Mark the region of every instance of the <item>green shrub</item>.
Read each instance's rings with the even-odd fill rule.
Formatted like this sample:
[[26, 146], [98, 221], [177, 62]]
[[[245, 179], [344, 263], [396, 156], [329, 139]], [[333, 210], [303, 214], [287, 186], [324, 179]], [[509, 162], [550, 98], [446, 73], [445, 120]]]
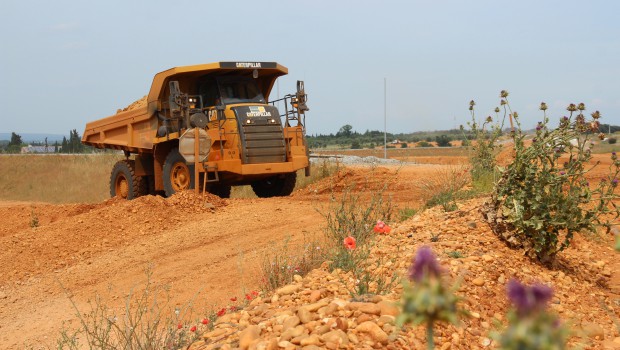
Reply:
[[[587, 121], [583, 113], [585, 106], [571, 104], [567, 109], [570, 115], [561, 118], [557, 127], [550, 127], [546, 112], [547, 106], [543, 102], [540, 107], [543, 112], [543, 120], [537, 124], [535, 137], [530, 147], [525, 145], [526, 134], [522, 131], [517, 112], [513, 112], [508, 103], [508, 92], [502, 91], [502, 104], [505, 110], [518, 126], [511, 134], [515, 149], [515, 159], [502, 172], [495, 189], [492, 200], [487, 210], [487, 215], [495, 232], [512, 246], [525, 248], [528, 255], [536, 258], [544, 263], [552, 263], [559, 252], [568, 247], [574, 234], [581, 231], [595, 232], [598, 225], [610, 227], [605, 215], [611, 213], [617, 218], [620, 212], [612, 202], [619, 197], [614, 194], [618, 181], [620, 170], [620, 164], [615, 153], [611, 156], [613, 161], [608, 174], [596, 183], [590, 184], [586, 176], [596, 165], [591, 165], [592, 156], [590, 151], [592, 134], [598, 132], [600, 113], [596, 112], [592, 113], [592, 120]], [[604, 134], [599, 134], [600, 139], [604, 138]]]
[[609, 144], [616, 144], [617, 140], [617, 139], [613, 137], [609, 137], [611, 138], [607, 138], [609, 139], [607, 140]]
[[420, 141], [417, 145], [417, 147], [433, 147], [433, 145], [426, 141]]

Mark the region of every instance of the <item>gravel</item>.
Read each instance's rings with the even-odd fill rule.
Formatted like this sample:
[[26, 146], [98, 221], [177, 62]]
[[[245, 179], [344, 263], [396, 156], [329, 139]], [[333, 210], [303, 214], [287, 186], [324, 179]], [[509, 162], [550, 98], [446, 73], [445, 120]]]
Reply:
[[319, 163], [323, 161], [338, 162], [345, 165], [391, 165], [389, 164], [396, 165], [406, 163], [412, 163], [393, 159], [388, 159], [380, 158], [372, 156], [364, 157], [355, 156], [335, 155], [324, 155], [318, 156], [314, 155], [310, 155], [310, 161], [313, 163]]

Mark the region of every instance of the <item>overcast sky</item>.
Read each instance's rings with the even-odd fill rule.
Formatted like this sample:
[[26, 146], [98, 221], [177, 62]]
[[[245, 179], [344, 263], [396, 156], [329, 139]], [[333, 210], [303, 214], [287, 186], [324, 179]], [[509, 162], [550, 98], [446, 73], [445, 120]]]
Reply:
[[382, 130], [384, 113], [384, 77], [387, 81], [387, 128], [389, 132], [409, 132], [452, 128], [469, 121], [468, 102], [475, 98], [480, 117], [488, 115], [498, 105], [500, 89], [510, 90], [512, 104], [529, 128], [541, 117], [537, 108], [541, 101], [547, 102], [553, 119], [566, 115], [565, 106], [571, 102], [585, 102], [589, 112], [601, 110], [603, 123], [620, 124], [620, 1], [478, 1], [449, 0], [417, 1], [293, 1], [118, 1], [58, 0], [54, 1], [0, 0], [0, 132], [35, 132], [67, 134], [74, 127], [81, 135], [86, 122], [108, 116], [146, 94], [155, 73], [177, 66], [223, 61], [276, 61], [289, 68], [289, 75], [280, 80], [280, 94], [294, 91], [296, 79], [304, 80], [311, 110], [306, 116], [309, 134], [337, 132], [342, 125], [349, 124], [357, 131]]

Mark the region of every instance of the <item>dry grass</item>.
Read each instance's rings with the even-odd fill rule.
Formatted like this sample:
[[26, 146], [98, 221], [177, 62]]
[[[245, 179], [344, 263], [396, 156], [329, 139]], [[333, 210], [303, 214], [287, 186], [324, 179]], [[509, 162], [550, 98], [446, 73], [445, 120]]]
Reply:
[[109, 180], [110, 172], [115, 162], [123, 158], [123, 154], [90, 154], [86, 155], [0, 155], [0, 199], [7, 200], [48, 202], [53, 203], [93, 203], [102, 201], [109, 198]]
[[[0, 155], [0, 200], [30, 201], [54, 203], [97, 203], [109, 198], [109, 178], [111, 170], [116, 162], [124, 158], [122, 154], [107, 154], [67, 155]], [[312, 165], [312, 176], [305, 178], [303, 169], [298, 172], [296, 189], [302, 188], [313, 182], [331, 175], [337, 170], [338, 164], [324, 162]], [[232, 198], [257, 198], [249, 185], [233, 187]]]

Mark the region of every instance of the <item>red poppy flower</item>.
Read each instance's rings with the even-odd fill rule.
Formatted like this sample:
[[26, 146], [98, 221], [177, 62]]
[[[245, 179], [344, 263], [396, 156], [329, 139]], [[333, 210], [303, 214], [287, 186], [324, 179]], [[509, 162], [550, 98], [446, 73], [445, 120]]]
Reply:
[[223, 316], [226, 312], [226, 308], [223, 308], [217, 312], [217, 316], [219, 317]]
[[378, 220], [377, 223], [374, 228], [374, 232], [383, 234], [388, 233], [391, 231], [391, 228], [384, 222], [380, 220]]
[[250, 294], [246, 294], [245, 298], [249, 301], [250, 300], [252, 300], [252, 296]]
[[195, 325], [191, 327], [190, 330], [191, 332], [195, 332], [197, 328]]
[[178, 324], [177, 328], [180, 329], [184, 328], [183, 327], [183, 325], [182, 324]]
[[255, 290], [254, 289], [251, 293], [253, 297], [254, 296], [255, 297], [259, 295], [259, 294], [260, 293]]
[[209, 322], [210, 321], [206, 318], [205, 317], [202, 321], [203, 326], [204, 325], [207, 325]]
[[343, 242], [346, 248], [350, 250], [354, 250], [356, 247], [356, 241], [354, 237], [350, 236], [349, 236], [345, 238]]
[[237, 301], [237, 297], [234, 297], [230, 299], [233, 303], [234, 302]]

